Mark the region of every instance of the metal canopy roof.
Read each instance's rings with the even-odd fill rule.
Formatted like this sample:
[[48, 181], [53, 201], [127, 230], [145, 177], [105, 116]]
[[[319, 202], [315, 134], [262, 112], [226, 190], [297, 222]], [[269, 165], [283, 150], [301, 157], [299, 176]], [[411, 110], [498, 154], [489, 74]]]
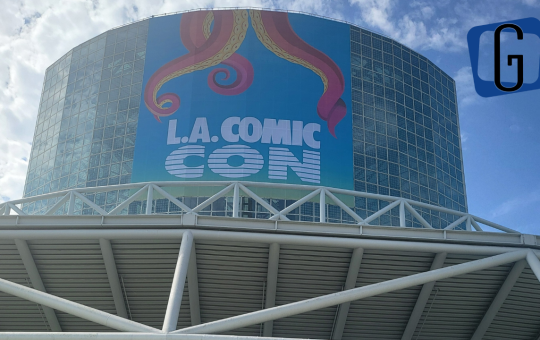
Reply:
[[[305, 231], [288, 232], [230, 231], [230, 227], [215, 228], [221, 222], [228, 226], [235, 219], [204, 217], [212, 222], [212, 230], [203, 230], [203, 225], [193, 228], [199, 311], [201, 324], [261, 310], [268, 302], [269, 244], [283, 238], [278, 251], [275, 305], [280, 306], [342, 291], [347, 281], [354, 249], [362, 248], [360, 264], [354, 287], [363, 287], [415, 274], [429, 272], [437, 252], [423, 250], [440, 248], [445, 255], [443, 268], [503, 254], [527, 251], [537, 252], [537, 245], [515, 244], [510, 247], [495, 243], [461, 242], [437, 242], [424, 237], [421, 230], [409, 230], [408, 238], [397, 234], [399, 241], [390, 232], [401, 229], [380, 227], [390, 236], [380, 237], [341, 235], [311, 236]], [[151, 226], [170, 219], [178, 220], [177, 216], [155, 216], [152, 222], [147, 216], [148, 229], [127, 228], [103, 230], [101, 226], [90, 226], [75, 231], [44, 227], [22, 230], [15, 226], [4, 225], [0, 231], [1, 245], [0, 278], [28, 287], [34, 286], [14, 239], [25, 239], [47, 293], [112, 314], [117, 312], [99, 238], [109, 238], [121, 288], [121, 296], [128, 312], [128, 319], [158, 329], [162, 328], [181, 242], [186, 227], [165, 229]], [[342, 330], [336, 330], [340, 306], [334, 305], [274, 320], [271, 333], [272, 337], [314, 339], [337, 339], [336, 332], [342, 334], [341, 339], [401, 339], [425, 285], [421, 284], [351, 302]], [[437, 281], [428, 294], [410, 339], [471, 339], [514, 266], [513, 261], [497, 266]], [[481, 339], [525, 339], [536, 340], [540, 331], [540, 283], [527, 263], [490, 323]], [[44, 314], [44, 306], [12, 295], [0, 293], [0, 332], [51, 332], [50, 322]], [[108, 333], [117, 330], [56, 310], [55, 314], [63, 332]], [[186, 284], [181, 301], [177, 330], [194, 325], [191, 315], [196, 305], [189, 293], [193, 288], [185, 278]], [[217, 333], [223, 335], [262, 336], [265, 328], [262, 322]], [[41, 217], [41, 224], [62, 224], [62, 216]], [[116, 223], [126, 225], [134, 217], [118, 215]], [[24, 225], [33, 217], [20, 216], [18, 222]], [[288, 221], [308, 227], [309, 223]], [[14, 334], [0, 333], [1, 339]], [[350, 246], [339, 246], [340, 242], [348, 242]]]
[[[336, 224], [319, 222], [289, 221], [286, 209], [273, 211], [275, 219], [256, 219], [228, 217], [203, 216], [196, 213], [203, 208], [183, 207], [190, 212], [182, 215], [116, 215], [101, 211], [99, 216], [24, 216], [24, 200], [3, 205], [5, 215], [0, 217], [0, 339], [151, 339], [217, 340], [278, 339], [473, 339], [515, 339], [538, 340], [540, 333], [540, 243], [537, 235], [454, 230], [458, 220], [446, 229], [389, 227], [369, 225], [370, 218], [354, 217], [358, 224]], [[323, 204], [325, 194], [340, 206], [331, 189], [310, 188], [312, 197], [319, 195]], [[490, 226], [489, 222], [463, 212], [460, 220], [477, 229], [477, 222]], [[82, 194], [71, 191], [56, 195], [71, 205]], [[238, 205], [240, 183], [223, 183], [234, 192], [234, 202]], [[415, 203], [395, 198], [393, 204], [402, 211]], [[153, 184], [143, 184], [149, 197], [160, 188]], [[20, 214], [7, 216], [12, 210]]]

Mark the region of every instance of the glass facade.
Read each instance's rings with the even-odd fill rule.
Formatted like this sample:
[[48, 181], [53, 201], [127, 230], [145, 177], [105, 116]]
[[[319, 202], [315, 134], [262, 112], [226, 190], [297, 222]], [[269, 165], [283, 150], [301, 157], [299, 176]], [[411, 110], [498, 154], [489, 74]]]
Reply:
[[[460, 211], [467, 211], [456, 97], [455, 82], [426, 58], [390, 39], [351, 25], [351, 53], [354, 184], [354, 190], [408, 198]], [[45, 78], [24, 193], [25, 197], [34, 196], [72, 188], [104, 186], [130, 183], [141, 93], [149, 20], [143, 20], [105, 33], [76, 47], [47, 69]], [[87, 196], [108, 211], [129, 196], [129, 190], [117, 191]], [[319, 203], [308, 202], [288, 215], [293, 220], [318, 221]], [[362, 218], [385, 206], [383, 201], [356, 198], [355, 210]], [[262, 206], [247, 197], [241, 203], [244, 217], [268, 218], [269, 214]], [[226, 198], [215, 202], [202, 213], [211, 215], [231, 215], [232, 199]], [[423, 217], [435, 227], [444, 227], [454, 218], [422, 210]], [[353, 222], [338, 206], [327, 205], [327, 214], [330, 222]], [[42, 200], [23, 207], [29, 214], [40, 214], [57, 201]], [[179, 213], [177, 207], [165, 200], [155, 199], [153, 213]], [[373, 223], [398, 225], [396, 208]], [[124, 213], [139, 213], [145, 210], [146, 201], [133, 202]], [[205, 197], [179, 197], [191, 208]], [[81, 203], [74, 213], [91, 215], [93, 210]], [[279, 209], [292, 202], [285, 200], [269, 199], [270, 203]], [[407, 225], [417, 225], [409, 215]]]
[[[351, 51], [355, 190], [407, 198], [464, 212], [467, 210], [455, 85], [453, 80], [425, 57], [390, 39], [368, 31], [351, 26]], [[424, 218], [435, 227], [443, 227], [450, 222], [446, 214], [430, 214], [424, 212]], [[366, 216], [364, 210], [377, 211], [380, 207], [373, 203], [371, 208], [366, 200], [359, 198], [356, 207], [360, 216]]]
[[[47, 69], [44, 84], [24, 193], [25, 197], [38, 195], [78, 187], [90, 187], [130, 183], [131, 170], [137, 125], [148, 27], [148, 20], [109, 31], [75, 48]], [[29, 213], [42, 213], [51, 202], [39, 202], [26, 207]], [[105, 195], [104, 201], [113, 205], [121, 195], [118, 193]], [[96, 201], [101, 204], [101, 198]]]

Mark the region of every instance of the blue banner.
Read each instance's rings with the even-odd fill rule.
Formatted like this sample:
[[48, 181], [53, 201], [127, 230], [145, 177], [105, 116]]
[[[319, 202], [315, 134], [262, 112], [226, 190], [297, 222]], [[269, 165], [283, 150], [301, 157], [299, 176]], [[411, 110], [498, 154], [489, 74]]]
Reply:
[[143, 85], [143, 91], [135, 149], [132, 182], [185, 180], [208, 181], [238, 180], [317, 185], [353, 189], [352, 115], [351, 111], [350, 38], [349, 25], [305, 15], [251, 10], [199, 11], [150, 19]]

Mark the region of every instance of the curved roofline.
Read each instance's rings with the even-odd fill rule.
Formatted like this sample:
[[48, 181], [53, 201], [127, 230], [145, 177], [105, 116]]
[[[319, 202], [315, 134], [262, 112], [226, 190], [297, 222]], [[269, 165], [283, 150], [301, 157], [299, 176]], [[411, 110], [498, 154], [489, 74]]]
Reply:
[[226, 10], [245, 9], [250, 10], [250, 9], [290, 13], [307, 15], [337, 22], [346, 24], [371, 32], [392, 40], [392, 41], [402, 45], [427, 59], [429, 61], [447, 76], [453, 80], [454, 79], [429, 59], [421, 53], [407, 45], [398, 41], [391, 37], [376, 30], [370, 29], [348, 21], [339, 19], [332, 18], [317, 14], [300, 11], [291, 10], [275, 8], [268, 8], [260, 7], [247, 6], [243, 7], [228, 7], [206, 8], [199, 8], [181, 11], [160, 14], [154, 15], [137, 20], [114, 27], [104, 32], [105, 33], [109, 31], [140, 22], [151, 19], [152, 18], [166, 16], [180, 14], [198, 11], [219, 10]]
[[[455, 81], [452, 77], [429, 59], [421, 53], [407, 45], [398, 41], [391, 37], [378, 31], [355, 24], [345, 20], [337, 19], [324, 16], [317, 14], [300, 11], [272, 8], [246, 6], [244, 7], [228, 7], [206, 8], [199, 8], [154, 15], [122, 24], [109, 29], [96, 36], [97, 37], [110, 31], [157, 17], [181, 14], [198, 11], [219, 10], [228, 10], [243, 9], [250, 10], [250, 9], [290, 13], [307, 15], [328, 20], [346, 24], [374, 33], [391, 40], [422, 56], [440, 71], [444, 73], [446, 76]], [[47, 70], [71, 51], [77, 47], [95, 38], [94, 37], [74, 47], [53, 63], [45, 70]], [[456, 90], [454, 87], [454, 93]]]
[[337, 19], [313, 13], [291, 10], [275, 8], [270, 8], [247, 6], [241, 7], [228, 7], [206, 8], [199, 8], [181, 11], [160, 14], [147, 17], [127, 23], [114, 27], [104, 32], [106, 32], [146, 20], [148, 20], [152, 18], [166, 16], [180, 14], [198, 11], [219, 10], [231, 10], [240, 9], [255, 10], [259, 10], [290, 13], [307, 15], [350, 25], [365, 30], [372, 32], [396, 42], [419, 54], [422, 54], [417, 51], [409, 46], [398, 41], [387, 35], [375, 30], [367, 28], [351, 22], [345, 20]]

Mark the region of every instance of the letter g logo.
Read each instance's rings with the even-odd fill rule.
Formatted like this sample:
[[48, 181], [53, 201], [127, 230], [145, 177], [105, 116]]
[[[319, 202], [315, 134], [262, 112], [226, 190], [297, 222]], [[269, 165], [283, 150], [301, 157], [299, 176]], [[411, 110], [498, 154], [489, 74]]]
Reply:
[[[540, 89], [540, 73], [534, 83], [524, 83], [524, 56], [519, 54], [509, 54], [507, 58], [507, 65], [512, 66], [514, 62], [517, 63], [517, 82], [513, 86], [501, 80], [501, 33], [509, 31], [510, 28], [517, 33], [517, 40], [524, 40], [524, 34], [536, 34], [540, 39], [540, 20], [531, 17], [522, 19], [491, 24], [473, 27], [468, 33], [467, 38], [474, 82], [477, 93], [483, 97], [490, 97], [533, 90]], [[494, 32], [494, 80], [484, 80], [479, 76], [480, 37], [485, 32]], [[528, 72], [527, 76], [531, 76]]]
[[501, 84], [500, 59], [500, 36], [503, 29], [507, 28], [511, 28], [516, 31], [518, 40], [523, 40], [523, 32], [521, 28], [514, 24], [510, 23], [501, 25], [495, 30], [494, 37], [494, 63], [495, 85], [501, 90], [507, 92], [512, 92], [518, 90], [523, 84], [523, 55], [508, 55], [508, 66], [512, 66], [512, 60], [515, 59], [517, 60], [518, 73], [518, 80], [515, 86], [509, 88], [505, 87]]

